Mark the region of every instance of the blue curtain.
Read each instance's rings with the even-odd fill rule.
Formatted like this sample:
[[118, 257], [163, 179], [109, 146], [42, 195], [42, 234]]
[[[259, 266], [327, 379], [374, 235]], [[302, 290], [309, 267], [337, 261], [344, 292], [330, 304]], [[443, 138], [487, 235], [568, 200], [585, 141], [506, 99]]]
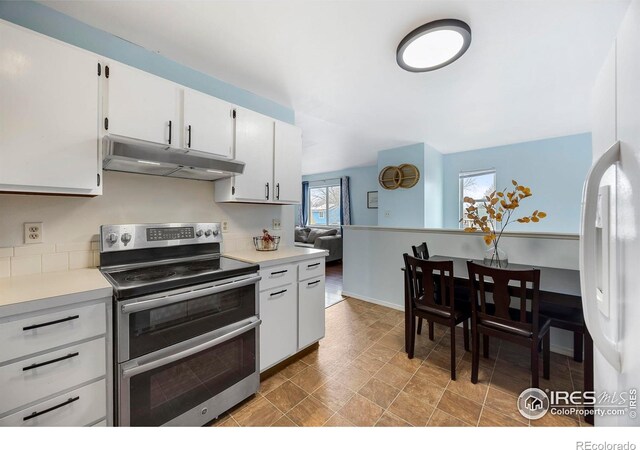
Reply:
[[298, 218], [298, 225], [304, 228], [307, 224], [308, 218], [309, 192], [309, 181], [302, 181], [302, 199], [299, 211]]
[[350, 185], [348, 176], [340, 177], [341, 203], [340, 217], [342, 225], [351, 225], [350, 197]]

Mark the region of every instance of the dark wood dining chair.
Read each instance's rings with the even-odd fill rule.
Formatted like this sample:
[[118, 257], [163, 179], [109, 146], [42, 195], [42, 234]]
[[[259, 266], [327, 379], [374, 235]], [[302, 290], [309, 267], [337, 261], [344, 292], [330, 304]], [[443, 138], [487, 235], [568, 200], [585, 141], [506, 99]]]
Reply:
[[451, 362], [451, 379], [456, 380], [455, 330], [457, 324], [462, 322], [464, 327], [464, 349], [469, 351], [469, 334], [468, 321], [470, 314], [467, 302], [456, 303], [454, 283], [453, 261], [430, 261], [418, 258], [412, 257], [405, 253], [404, 256], [406, 275], [406, 281], [408, 285], [408, 295], [405, 306], [409, 311], [410, 318], [407, 351], [409, 359], [414, 358], [416, 328], [415, 324], [416, 318], [426, 320], [430, 323], [438, 323], [448, 326], [450, 330]]
[[[532, 377], [532, 387], [539, 387], [539, 348], [541, 341], [543, 346], [543, 370], [545, 380], [550, 378], [550, 319], [539, 315], [539, 291], [540, 271], [536, 269], [526, 270], [513, 270], [493, 268], [467, 261], [471, 289], [472, 331], [472, 371], [471, 380], [475, 385], [478, 381], [479, 353], [479, 341], [480, 335], [500, 338], [529, 348], [530, 352]], [[519, 300], [517, 307], [512, 307], [512, 298]], [[491, 291], [493, 302], [488, 302], [487, 295]], [[487, 357], [488, 345], [484, 344], [484, 352]]]
[[579, 362], [583, 361], [584, 338], [585, 332], [585, 326], [583, 314], [581, 310], [576, 308], [572, 308], [567, 306], [548, 303], [541, 303], [539, 312], [541, 316], [551, 317], [551, 327], [562, 329], [572, 332], [574, 343], [573, 345], [574, 361]]
[[[430, 257], [428, 247], [426, 242], [424, 242], [417, 246], [411, 246], [414, 258], [427, 259]], [[434, 325], [432, 322], [428, 322], [429, 332], [429, 339], [433, 341], [434, 339]], [[423, 319], [419, 317], [418, 321], [417, 334], [421, 334], [422, 331]]]
[[430, 256], [429, 253], [428, 247], [425, 241], [423, 243], [417, 246], [412, 246], [413, 256], [416, 258], [425, 259], [429, 259]]

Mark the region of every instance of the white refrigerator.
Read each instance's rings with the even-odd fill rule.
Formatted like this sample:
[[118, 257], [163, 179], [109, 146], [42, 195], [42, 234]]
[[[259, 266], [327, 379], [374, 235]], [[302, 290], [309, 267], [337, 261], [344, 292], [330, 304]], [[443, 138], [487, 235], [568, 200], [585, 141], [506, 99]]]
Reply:
[[[585, 184], [583, 195], [580, 255], [583, 306], [587, 327], [594, 340], [594, 382], [596, 394], [632, 393], [640, 388], [640, 0], [631, 0], [628, 10], [620, 26], [617, 37], [596, 81], [592, 100], [592, 134], [594, 163]], [[629, 408], [621, 415], [595, 416], [595, 426], [640, 426], [640, 406], [635, 407], [627, 401]]]

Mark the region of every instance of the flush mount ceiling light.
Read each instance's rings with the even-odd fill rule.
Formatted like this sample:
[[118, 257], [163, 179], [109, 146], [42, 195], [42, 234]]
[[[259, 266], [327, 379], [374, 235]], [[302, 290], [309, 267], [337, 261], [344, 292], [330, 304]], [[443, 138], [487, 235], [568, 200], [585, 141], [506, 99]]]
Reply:
[[439, 69], [453, 62], [462, 56], [470, 46], [471, 40], [471, 29], [465, 22], [454, 19], [443, 19], [428, 23], [417, 28], [408, 34], [400, 43], [397, 49], [397, 63], [404, 69], [411, 72], [425, 72]]

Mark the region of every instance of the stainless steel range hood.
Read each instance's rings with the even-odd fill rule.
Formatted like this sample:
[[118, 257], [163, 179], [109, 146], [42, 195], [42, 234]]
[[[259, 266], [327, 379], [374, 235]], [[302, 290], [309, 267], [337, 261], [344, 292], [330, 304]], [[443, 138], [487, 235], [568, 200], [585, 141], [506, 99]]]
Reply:
[[243, 173], [245, 163], [196, 151], [186, 151], [155, 143], [114, 135], [108, 135], [103, 138], [103, 169], [106, 170], [136, 173], [211, 181], [224, 178]]

